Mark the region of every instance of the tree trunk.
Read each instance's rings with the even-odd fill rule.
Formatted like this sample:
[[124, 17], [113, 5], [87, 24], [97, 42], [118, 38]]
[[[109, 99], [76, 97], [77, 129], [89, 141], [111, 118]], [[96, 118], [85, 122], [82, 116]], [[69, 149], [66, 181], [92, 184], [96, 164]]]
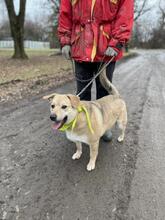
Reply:
[[17, 16], [15, 12], [13, 0], [5, 0], [6, 5], [8, 13], [10, 24], [11, 34], [14, 41], [14, 53], [12, 57], [13, 58], [27, 59], [28, 57], [25, 52], [24, 47], [24, 28], [25, 12], [26, 0], [20, 0], [20, 7], [18, 15]]
[[14, 55], [11, 57], [16, 58], [20, 58], [24, 59], [28, 58], [25, 52], [24, 47], [24, 28], [19, 22], [18, 20], [18, 25], [13, 25], [12, 28], [12, 35], [14, 42]]
[[129, 51], [129, 46], [127, 42], [125, 45], [125, 52], [128, 53]]

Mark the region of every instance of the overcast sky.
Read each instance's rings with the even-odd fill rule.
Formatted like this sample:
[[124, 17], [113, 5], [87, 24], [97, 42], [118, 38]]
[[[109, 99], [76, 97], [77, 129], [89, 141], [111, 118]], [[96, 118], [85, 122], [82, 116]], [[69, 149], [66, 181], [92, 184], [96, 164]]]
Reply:
[[[30, 18], [37, 21], [41, 22], [45, 21], [47, 16], [50, 12], [46, 6], [45, 5], [45, 4], [47, 0], [27, 0], [26, 11], [26, 18]], [[160, 0], [148, 0], [149, 6], [151, 6], [153, 10], [143, 16], [142, 19], [147, 20], [149, 22], [153, 21], [153, 23], [157, 20], [158, 16], [157, 9], [158, 11], [158, 4]], [[4, 0], [0, 0], [1, 4], [0, 5], [0, 20], [2, 20], [2, 18], [6, 17], [6, 10], [2, 3]], [[18, 11], [19, 5], [19, 1], [21, 0], [15, 0], [15, 5], [16, 11]], [[165, 1], [163, 0], [162, 0], [163, 2]]]
[[[26, 18], [32, 18], [30, 19], [36, 20], [37, 18], [37, 22], [39, 19], [42, 23], [43, 18], [44, 18], [51, 12], [45, 6], [45, 4], [47, 0], [27, 0], [26, 7]], [[6, 12], [6, 8], [4, 4], [4, 0], [0, 0], [0, 23], [1, 21], [1, 20], [6, 18], [7, 14]], [[19, 8], [19, 1], [21, 0], [14, 0], [16, 14], [18, 12]]]

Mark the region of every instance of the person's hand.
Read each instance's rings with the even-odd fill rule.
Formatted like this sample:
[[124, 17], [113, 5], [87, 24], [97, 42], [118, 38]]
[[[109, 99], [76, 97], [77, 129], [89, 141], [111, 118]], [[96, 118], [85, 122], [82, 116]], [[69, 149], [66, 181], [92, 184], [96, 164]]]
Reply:
[[71, 46], [69, 45], [64, 45], [66, 46], [62, 47], [62, 54], [66, 59], [70, 59]]
[[118, 52], [116, 50], [109, 46], [106, 50], [104, 54], [107, 56], [111, 56], [111, 57], [119, 55], [118, 54]]

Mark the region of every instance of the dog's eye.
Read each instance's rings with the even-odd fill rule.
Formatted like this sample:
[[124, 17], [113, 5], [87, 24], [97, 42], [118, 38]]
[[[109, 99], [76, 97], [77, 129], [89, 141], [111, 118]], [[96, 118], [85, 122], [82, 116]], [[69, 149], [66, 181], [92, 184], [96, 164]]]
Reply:
[[65, 109], [68, 107], [65, 105], [64, 105], [60, 108]]
[[55, 109], [55, 105], [51, 105], [52, 110], [54, 107]]

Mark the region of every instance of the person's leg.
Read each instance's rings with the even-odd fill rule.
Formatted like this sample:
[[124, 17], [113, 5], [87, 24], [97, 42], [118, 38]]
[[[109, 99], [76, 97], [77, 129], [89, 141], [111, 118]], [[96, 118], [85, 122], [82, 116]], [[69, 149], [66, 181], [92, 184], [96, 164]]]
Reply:
[[107, 66], [106, 71], [107, 76], [110, 81], [112, 82], [114, 70], [115, 70], [116, 61], [112, 62]]
[[[99, 77], [97, 77], [96, 80], [96, 85], [97, 99], [101, 98], [107, 95], [108, 95], [108, 93], [101, 84], [100, 79], [99, 81]], [[107, 67], [106, 69], [106, 73], [109, 80], [112, 82], [113, 74], [113, 73], [115, 69], [115, 63], [117, 62], [111, 62]]]
[[[79, 62], [75, 61], [75, 74], [77, 86], [77, 90], [76, 94], [78, 94], [89, 82], [93, 76], [93, 70], [92, 65], [91, 63], [83, 62]], [[92, 83], [80, 96], [80, 100], [85, 100], [90, 101], [91, 99], [91, 91]]]

